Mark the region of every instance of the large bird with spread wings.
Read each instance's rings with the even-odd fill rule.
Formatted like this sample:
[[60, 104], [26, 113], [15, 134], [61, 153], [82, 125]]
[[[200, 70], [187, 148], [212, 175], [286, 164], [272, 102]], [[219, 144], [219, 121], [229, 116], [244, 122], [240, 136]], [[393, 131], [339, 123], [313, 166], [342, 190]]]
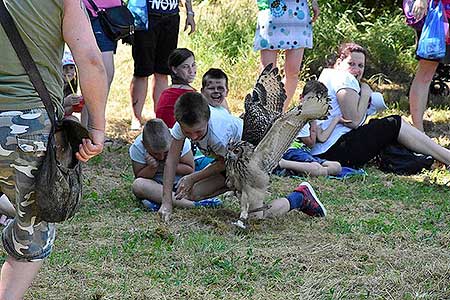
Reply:
[[263, 207], [263, 203], [269, 183], [269, 175], [278, 164], [283, 154], [287, 150], [299, 131], [308, 121], [323, 118], [327, 115], [329, 108], [328, 94], [310, 90], [299, 105], [283, 114], [282, 110], [286, 95], [279, 71], [270, 64], [263, 70], [256, 83], [252, 93], [247, 95], [245, 99], [244, 127], [241, 141], [230, 141], [225, 159], [227, 177], [226, 181], [229, 188], [237, 192], [240, 199], [240, 205], [241, 209], [240, 218], [235, 224], [240, 227], [245, 228], [249, 213]]

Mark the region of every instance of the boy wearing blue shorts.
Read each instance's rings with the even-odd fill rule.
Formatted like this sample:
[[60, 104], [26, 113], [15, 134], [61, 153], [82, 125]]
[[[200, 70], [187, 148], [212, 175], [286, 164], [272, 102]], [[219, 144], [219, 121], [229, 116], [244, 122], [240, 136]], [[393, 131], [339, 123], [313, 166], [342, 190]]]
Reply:
[[[327, 140], [338, 123], [346, 123], [350, 121], [347, 121], [340, 116], [335, 118], [327, 128], [323, 130], [317, 125], [317, 121], [312, 121], [304, 126], [300, 131], [296, 139], [291, 146], [286, 152], [279, 163], [280, 168], [288, 171], [288, 173], [299, 174], [305, 174], [309, 176], [319, 176], [338, 175], [341, 171], [341, 166], [339, 162], [333, 161], [328, 161], [312, 155], [310, 149], [315, 145], [316, 141], [323, 142]], [[300, 97], [300, 100], [309, 97], [312, 92], [317, 93], [327, 94], [327, 89], [325, 85], [318, 81], [312, 80], [307, 82]]]

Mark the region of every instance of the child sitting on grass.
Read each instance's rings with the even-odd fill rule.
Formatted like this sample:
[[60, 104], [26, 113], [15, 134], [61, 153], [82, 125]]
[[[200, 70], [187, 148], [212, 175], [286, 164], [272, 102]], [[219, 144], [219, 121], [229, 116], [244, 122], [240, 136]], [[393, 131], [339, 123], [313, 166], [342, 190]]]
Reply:
[[[309, 176], [319, 176], [338, 175], [341, 171], [341, 166], [339, 162], [333, 161], [328, 161], [311, 155], [310, 148], [314, 146], [316, 141], [323, 142], [327, 140], [337, 124], [351, 122], [339, 116], [334, 118], [329, 126], [323, 130], [318, 126], [316, 121], [312, 121], [304, 126], [300, 131], [296, 139], [288, 149], [279, 163], [279, 167], [288, 171], [287, 173], [300, 174], [305, 174]], [[327, 87], [322, 83], [315, 80], [309, 80], [306, 84], [300, 97], [300, 100], [308, 98], [312, 93], [316, 94], [321, 93], [327, 95]], [[281, 174], [285, 173], [281, 170]]]
[[223, 70], [215, 68], [211, 68], [202, 76], [202, 85], [201, 92], [203, 96], [207, 99], [208, 103], [212, 108], [220, 111], [229, 112], [229, 109], [226, 98], [228, 94], [228, 78], [226, 74]]
[[[144, 126], [142, 134], [139, 135], [131, 146], [129, 150], [130, 157], [132, 161], [132, 166], [135, 177], [132, 187], [132, 191], [136, 197], [142, 200], [142, 204], [147, 208], [153, 211], [157, 211], [162, 201], [163, 177], [163, 173], [166, 157], [172, 141], [172, 136], [166, 124], [160, 119], [150, 119]], [[182, 176], [194, 172], [194, 164], [190, 141], [186, 140], [182, 146], [180, 153], [180, 159], [176, 166], [176, 174], [173, 186], [174, 188]], [[190, 200], [184, 199], [177, 200], [174, 205], [184, 208], [190, 208], [202, 206], [216, 206], [221, 205], [221, 201], [216, 198], [195, 202]]]

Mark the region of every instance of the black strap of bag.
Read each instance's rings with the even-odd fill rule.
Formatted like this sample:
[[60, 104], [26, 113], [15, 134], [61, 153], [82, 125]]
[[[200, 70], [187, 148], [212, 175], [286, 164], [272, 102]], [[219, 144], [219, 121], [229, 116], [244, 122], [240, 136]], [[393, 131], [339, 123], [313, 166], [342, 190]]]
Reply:
[[[88, 0], [88, 1], [91, 5], [94, 10], [97, 14], [103, 10], [99, 9], [95, 2], [92, 0]], [[123, 2], [121, 0], [121, 6], [123, 6]]]
[[91, 5], [95, 12], [98, 13], [100, 11], [98, 7], [94, 1], [90, 0], [88, 0], [88, 1]]
[[43, 102], [52, 124], [52, 130], [54, 133], [56, 126], [56, 120], [54, 108], [50, 95], [45, 85], [38, 69], [17, 29], [15, 23], [5, 5], [3, 0], [0, 0], [0, 21], [18, 57], [22, 64], [39, 96]]

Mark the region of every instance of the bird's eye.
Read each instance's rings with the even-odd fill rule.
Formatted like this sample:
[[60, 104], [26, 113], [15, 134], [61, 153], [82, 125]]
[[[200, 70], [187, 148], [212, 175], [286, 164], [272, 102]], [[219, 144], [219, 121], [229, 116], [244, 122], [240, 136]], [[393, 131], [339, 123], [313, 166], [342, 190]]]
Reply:
[[233, 151], [234, 154], [239, 154], [240, 153], [240, 149], [239, 148], [235, 148]]

